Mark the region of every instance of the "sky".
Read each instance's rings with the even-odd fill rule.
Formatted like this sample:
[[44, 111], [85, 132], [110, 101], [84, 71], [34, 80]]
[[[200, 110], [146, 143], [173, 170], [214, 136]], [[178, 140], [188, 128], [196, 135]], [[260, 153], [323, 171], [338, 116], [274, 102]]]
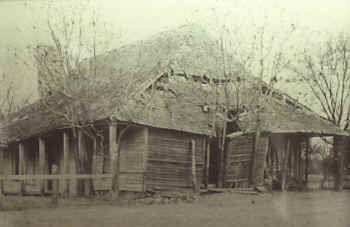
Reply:
[[[119, 35], [111, 44], [113, 48], [137, 40], [145, 39], [158, 32], [180, 26], [187, 23], [197, 23], [212, 31], [224, 24], [230, 27], [238, 26], [243, 32], [250, 33], [253, 24], [267, 23], [271, 27], [271, 31], [283, 36], [284, 28], [294, 24], [300, 30], [296, 38], [301, 46], [322, 41], [335, 34], [350, 31], [350, 0], [344, 0], [224, 0], [101, 0], [94, 3], [100, 16], [107, 24], [109, 31]], [[21, 95], [30, 95], [36, 92], [36, 74], [34, 69], [29, 69], [26, 65], [15, 63], [14, 48], [17, 55], [24, 58], [28, 57], [28, 53], [24, 53], [25, 48], [36, 43], [47, 42], [48, 36], [45, 30], [48, 0], [0, 0], [0, 73], [6, 73], [16, 78], [16, 85]], [[70, 1], [66, 0], [61, 1], [57, 0], [53, 4], [67, 4], [63, 7], [71, 6]]]

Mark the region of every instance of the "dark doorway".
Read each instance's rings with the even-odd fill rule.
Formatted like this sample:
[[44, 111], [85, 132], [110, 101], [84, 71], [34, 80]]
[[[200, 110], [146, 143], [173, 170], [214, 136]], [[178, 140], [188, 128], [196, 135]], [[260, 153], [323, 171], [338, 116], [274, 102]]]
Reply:
[[220, 160], [219, 155], [219, 151], [216, 140], [215, 140], [210, 143], [210, 151], [209, 170], [209, 184], [215, 184], [218, 182], [219, 166], [220, 165], [219, 160]]
[[[60, 171], [60, 167], [62, 156], [62, 145], [61, 143], [62, 139], [62, 135], [58, 133], [55, 133], [45, 138], [46, 162], [47, 164], [46, 169], [46, 173], [51, 175], [52, 173], [53, 175], [53, 165], [56, 165], [58, 168], [58, 174]], [[46, 191], [46, 193], [51, 193], [53, 189], [53, 181], [51, 180], [47, 180]]]

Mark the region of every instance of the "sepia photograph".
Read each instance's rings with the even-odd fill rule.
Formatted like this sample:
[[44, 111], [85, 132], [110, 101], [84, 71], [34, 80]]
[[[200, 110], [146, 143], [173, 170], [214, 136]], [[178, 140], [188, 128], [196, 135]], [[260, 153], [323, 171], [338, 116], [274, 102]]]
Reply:
[[178, 227], [182, 226], [207, 227], [350, 227], [350, 0], [58, 0], [0, 0], [0, 227], [91, 227], [95, 226], [146, 227]]

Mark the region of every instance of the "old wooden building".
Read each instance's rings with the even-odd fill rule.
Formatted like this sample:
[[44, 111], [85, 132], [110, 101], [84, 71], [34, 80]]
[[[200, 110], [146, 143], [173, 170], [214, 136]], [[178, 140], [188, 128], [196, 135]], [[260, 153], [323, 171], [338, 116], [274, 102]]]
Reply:
[[[107, 76], [119, 82], [114, 89], [124, 91], [127, 86], [131, 91], [127, 96], [127, 102], [119, 102], [115, 98], [112, 103], [104, 98], [94, 100], [91, 104], [99, 111], [88, 113], [93, 120], [92, 124], [99, 130], [99, 136], [89, 136], [82, 130], [73, 130], [64, 123], [64, 119], [40, 100], [10, 115], [3, 124], [1, 131], [5, 146], [1, 154], [1, 192], [7, 194], [50, 194], [54, 189], [54, 182], [59, 181], [58, 191], [63, 195], [77, 195], [111, 191], [117, 194], [122, 191], [144, 192], [150, 190], [164, 190], [197, 189], [213, 184], [226, 187], [236, 187], [261, 184], [268, 173], [292, 167], [296, 175], [301, 176], [307, 169], [301, 167], [301, 158], [308, 136], [335, 136], [336, 152], [341, 145], [339, 138], [348, 135], [290, 97], [274, 89], [274, 94], [269, 99], [271, 103], [261, 110], [258, 122], [249, 108], [244, 108], [246, 98], [237, 103], [237, 80], [244, 81], [239, 89], [245, 92], [239, 96], [248, 97], [249, 91], [266, 88], [266, 84], [251, 76], [238, 64], [232, 64], [231, 79], [224, 78], [220, 64], [221, 53], [215, 41], [204, 31], [197, 27], [190, 26], [159, 34], [149, 40], [126, 46], [98, 57], [98, 72], [101, 77]], [[220, 154], [217, 136], [217, 127], [222, 121], [222, 112], [237, 116], [237, 121], [228, 123], [224, 154]], [[53, 96], [50, 103], [57, 103], [57, 109], [63, 108], [65, 104]], [[223, 96], [226, 86], [232, 87], [232, 92]], [[84, 160], [84, 172], [81, 167], [80, 160]], [[290, 158], [282, 160], [283, 153]]]

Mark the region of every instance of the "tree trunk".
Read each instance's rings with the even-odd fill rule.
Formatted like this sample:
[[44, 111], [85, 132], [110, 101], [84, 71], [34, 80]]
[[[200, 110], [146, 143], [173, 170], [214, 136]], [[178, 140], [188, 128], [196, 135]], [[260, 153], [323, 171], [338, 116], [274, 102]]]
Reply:
[[252, 154], [252, 159], [250, 171], [251, 172], [250, 177], [251, 186], [254, 187], [256, 187], [256, 164], [258, 151], [260, 139], [260, 132], [258, 129], [255, 134], [254, 146]]

